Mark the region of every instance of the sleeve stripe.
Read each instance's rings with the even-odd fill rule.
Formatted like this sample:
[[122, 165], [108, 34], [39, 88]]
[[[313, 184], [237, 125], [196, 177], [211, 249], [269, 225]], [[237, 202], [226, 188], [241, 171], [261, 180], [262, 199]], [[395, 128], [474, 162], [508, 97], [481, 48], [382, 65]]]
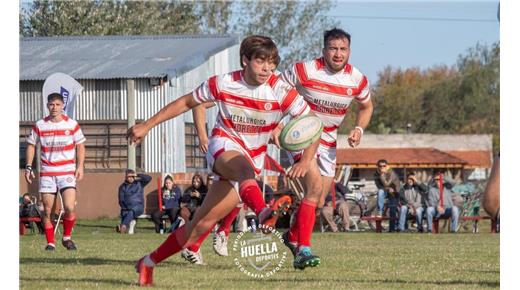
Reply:
[[210, 90], [211, 94], [213, 95], [214, 99], [218, 99], [218, 91], [217, 84], [216, 79], [217, 81], [217, 76], [211, 76], [213, 77], [209, 78], [208, 83]]
[[281, 104], [282, 113], [285, 114], [286, 112], [293, 103], [298, 94], [297, 90], [293, 88], [294, 89], [289, 90]]

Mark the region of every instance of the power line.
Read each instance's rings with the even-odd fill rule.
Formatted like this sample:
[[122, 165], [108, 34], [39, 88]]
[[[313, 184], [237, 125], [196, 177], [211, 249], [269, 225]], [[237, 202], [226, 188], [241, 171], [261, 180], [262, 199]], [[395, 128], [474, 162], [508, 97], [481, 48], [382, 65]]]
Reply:
[[330, 17], [337, 18], [343, 18], [364, 19], [387, 20], [399, 20], [422, 21], [440, 21], [463, 22], [497, 22], [497, 19], [487, 19], [465, 18], [430, 18], [408, 17], [397, 17], [375, 16], [365, 16], [343, 15], [330, 15]]

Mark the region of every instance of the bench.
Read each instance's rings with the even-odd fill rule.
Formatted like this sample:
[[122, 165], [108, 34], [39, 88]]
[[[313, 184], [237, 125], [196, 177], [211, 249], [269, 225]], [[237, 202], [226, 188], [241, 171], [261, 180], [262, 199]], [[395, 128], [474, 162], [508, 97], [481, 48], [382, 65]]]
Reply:
[[26, 231], [25, 223], [30, 222], [41, 222], [41, 218], [39, 217], [20, 217], [19, 220], [19, 234], [21, 235], [25, 235]]
[[[382, 221], [390, 220], [390, 217], [382, 216], [383, 217], [369, 216], [364, 216], [360, 218], [362, 219], [360, 220], [367, 221], [374, 221], [376, 224], [376, 232], [381, 233], [382, 233]], [[397, 218], [394, 218], [397, 222], [398, 218], [399, 217], [395, 217]]]
[[[467, 221], [475, 221], [475, 223], [473, 233], [476, 233], [476, 223], [480, 220], [491, 220], [491, 228], [490, 232], [492, 233], [496, 233], [497, 224], [495, 220], [491, 219], [491, 217], [487, 216], [463, 216], [458, 218], [460, 219], [458, 220]], [[434, 234], [439, 232], [439, 220], [449, 220], [452, 218], [446, 217], [442, 217], [440, 218], [436, 218], [433, 220], [432, 231]]]

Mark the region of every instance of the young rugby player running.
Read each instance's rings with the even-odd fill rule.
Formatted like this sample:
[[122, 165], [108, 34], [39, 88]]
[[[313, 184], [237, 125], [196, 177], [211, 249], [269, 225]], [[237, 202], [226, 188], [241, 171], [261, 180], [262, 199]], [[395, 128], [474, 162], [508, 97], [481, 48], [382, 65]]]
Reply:
[[[254, 176], [261, 171], [268, 142], [272, 132], [278, 125], [284, 115], [289, 114], [293, 117], [309, 113], [309, 107], [297, 91], [278, 79], [273, 73], [279, 61], [278, 51], [274, 43], [270, 38], [262, 36], [249, 36], [242, 41], [240, 49], [240, 62], [243, 69], [224, 75], [211, 77], [192, 92], [169, 104], [145, 122], [134, 126], [128, 130], [127, 137], [131, 142], [140, 143], [151, 128], [165, 121], [175, 117], [203, 102], [216, 102], [219, 109], [219, 115], [209, 143], [207, 156], [210, 167], [218, 177], [212, 185], [202, 205], [191, 220], [173, 232], [158, 248], [139, 260], [135, 266], [139, 276], [138, 283], [142, 286], [153, 285], [153, 270], [156, 264], [196, 242], [208, 234], [215, 223], [232, 211], [241, 200], [251, 208], [259, 217], [260, 223], [270, 226], [272, 211], [266, 206]], [[314, 158], [318, 141], [303, 153], [301, 163], [296, 165], [288, 175], [294, 178], [305, 176], [309, 168], [318, 168]]]

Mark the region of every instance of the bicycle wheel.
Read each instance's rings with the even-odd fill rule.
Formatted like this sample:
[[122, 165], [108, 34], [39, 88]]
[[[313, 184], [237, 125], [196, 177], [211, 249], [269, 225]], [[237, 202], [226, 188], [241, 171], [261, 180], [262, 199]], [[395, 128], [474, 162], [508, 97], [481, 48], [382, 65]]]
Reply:
[[355, 231], [359, 231], [360, 229], [361, 218], [363, 213], [363, 209], [361, 204], [356, 200], [355, 199], [347, 198], [346, 202], [347, 202], [348, 207], [349, 211], [350, 229], [348, 230]]

